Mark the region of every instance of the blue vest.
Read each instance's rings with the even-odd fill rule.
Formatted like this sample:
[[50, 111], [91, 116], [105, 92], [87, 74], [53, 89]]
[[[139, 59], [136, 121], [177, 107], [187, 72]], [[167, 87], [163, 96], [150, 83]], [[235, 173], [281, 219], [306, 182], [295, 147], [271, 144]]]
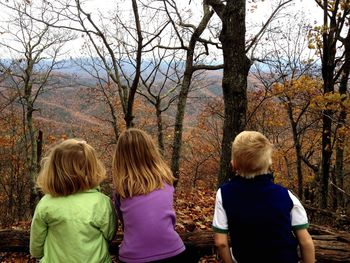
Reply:
[[292, 231], [290, 212], [293, 207], [293, 203], [288, 193], [287, 189], [273, 183], [273, 176], [270, 174], [257, 176], [253, 179], [247, 179], [237, 176], [227, 183], [220, 187], [221, 191], [223, 206], [228, 219], [228, 225], [233, 254], [236, 260], [240, 263], [253, 263], [257, 262], [268, 263], [297, 263], [299, 258], [297, 252], [297, 241]]

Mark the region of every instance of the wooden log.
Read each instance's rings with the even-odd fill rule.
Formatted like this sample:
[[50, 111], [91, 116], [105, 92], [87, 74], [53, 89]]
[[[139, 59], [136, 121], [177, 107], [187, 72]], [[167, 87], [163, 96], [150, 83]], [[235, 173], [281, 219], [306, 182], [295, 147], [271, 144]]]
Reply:
[[307, 204], [303, 204], [303, 205], [307, 212], [309, 220], [314, 223], [317, 224], [323, 225], [324, 224], [328, 224], [339, 229], [348, 230], [350, 230], [350, 217], [345, 215], [346, 214], [340, 214], [334, 211], [330, 210], [316, 208]]
[[[312, 235], [315, 245], [317, 263], [332, 263], [345, 262], [350, 263], [350, 233], [333, 230], [329, 228], [315, 225], [311, 225], [309, 230]], [[200, 257], [208, 255], [212, 255], [215, 253], [214, 240], [214, 233], [211, 231], [196, 231], [183, 234], [180, 235], [186, 245], [190, 247], [191, 251], [195, 253], [195, 257]], [[28, 252], [29, 248], [29, 230], [7, 229], [3, 230], [0, 230], [0, 252]], [[122, 239], [122, 235], [118, 235], [111, 243], [110, 247], [110, 251], [113, 255], [118, 253], [118, 247]]]
[[4, 230], [0, 230], [0, 252], [28, 252], [29, 250], [29, 231], [25, 230], [5, 229]]

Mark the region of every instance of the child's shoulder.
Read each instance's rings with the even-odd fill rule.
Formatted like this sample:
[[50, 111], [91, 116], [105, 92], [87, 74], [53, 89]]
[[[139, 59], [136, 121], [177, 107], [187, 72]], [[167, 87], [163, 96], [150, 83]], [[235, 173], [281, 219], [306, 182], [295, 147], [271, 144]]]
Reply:
[[64, 196], [53, 196], [49, 194], [45, 194], [40, 200], [38, 204], [42, 204], [60, 202], [70, 201], [78, 199], [84, 199], [88, 196], [94, 199], [110, 200], [110, 197], [99, 189], [97, 188], [93, 188], [95, 189], [90, 189], [85, 191], [79, 192]]
[[49, 194], [46, 194], [39, 200], [38, 205], [41, 204], [45, 204], [45, 203], [49, 202], [55, 198], [56, 198]]
[[106, 193], [99, 191], [98, 191], [94, 194], [96, 195], [96, 199], [97, 203], [98, 203], [102, 204], [102, 208], [103, 207], [109, 206], [108, 207], [113, 203], [113, 195], [112, 193], [109, 195]]
[[247, 180], [237, 175], [235, 176], [234, 176], [227, 181], [222, 183], [219, 187], [219, 189], [221, 189], [230, 188], [235, 186], [241, 182], [239, 181]]
[[86, 195], [85, 195], [87, 192], [92, 199], [96, 199], [110, 202], [111, 198], [107, 193], [102, 192], [100, 188], [93, 188], [95, 189], [90, 189], [81, 193], [82, 194], [81, 197], [84, 198], [85, 198]]
[[56, 198], [54, 197], [49, 194], [45, 194], [39, 201], [36, 206], [36, 211], [44, 211], [50, 208], [54, 205], [54, 201], [52, 201]]

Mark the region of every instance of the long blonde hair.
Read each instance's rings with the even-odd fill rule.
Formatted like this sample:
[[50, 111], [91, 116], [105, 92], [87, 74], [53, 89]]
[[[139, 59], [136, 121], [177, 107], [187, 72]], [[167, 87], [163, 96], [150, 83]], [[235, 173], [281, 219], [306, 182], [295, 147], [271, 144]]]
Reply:
[[37, 185], [43, 193], [52, 195], [53, 196], [66, 196], [78, 192], [87, 190], [98, 186], [106, 177], [106, 171], [102, 163], [97, 157], [96, 152], [92, 146], [88, 145], [85, 141], [74, 139], [68, 139], [51, 148], [47, 155], [41, 162], [41, 169], [37, 179]]
[[232, 144], [232, 158], [235, 168], [240, 176], [248, 178], [252, 178], [258, 175], [268, 173], [269, 169], [272, 164], [272, 154], [273, 146], [270, 142], [264, 135], [259, 132], [253, 131], [243, 131], [237, 135]]
[[117, 143], [113, 160], [113, 180], [115, 189], [117, 193], [121, 198], [125, 198], [149, 193], [152, 191], [163, 187], [163, 183], [173, 184], [174, 178], [169, 167], [163, 159], [156, 145], [150, 135], [140, 129], [130, 128], [123, 132], [120, 136]]

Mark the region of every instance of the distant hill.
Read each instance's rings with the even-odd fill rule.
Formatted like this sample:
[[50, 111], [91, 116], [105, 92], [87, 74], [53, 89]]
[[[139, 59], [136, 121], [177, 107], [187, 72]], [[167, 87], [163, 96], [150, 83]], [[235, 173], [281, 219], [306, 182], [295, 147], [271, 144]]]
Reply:
[[[89, 94], [90, 90], [88, 87], [92, 87], [96, 85], [96, 80], [79, 67], [77, 61], [70, 60], [65, 62], [65, 66], [59, 70], [57, 70], [53, 73], [46, 91], [39, 96], [35, 107], [40, 110], [34, 114], [36, 120], [38, 121], [48, 129], [52, 131], [56, 130], [62, 133], [72, 132], [87, 128], [91, 129], [96, 128], [103, 129], [108, 124], [100, 119], [109, 119], [109, 114], [107, 106], [102, 103], [95, 100], [94, 95]], [[222, 95], [221, 83], [222, 79], [222, 71], [206, 71], [194, 83], [188, 99], [185, 120], [187, 125], [195, 124], [198, 115], [201, 111], [206, 102], [212, 99], [221, 99]], [[176, 113], [176, 102], [165, 114], [170, 118], [174, 118]], [[149, 109], [148, 113], [144, 112], [142, 118], [145, 118], [144, 114], [153, 114], [150, 118], [155, 118], [153, 108]], [[12, 85], [9, 81], [6, 85]], [[149, 107], [154, 107], [150, 104]]]

